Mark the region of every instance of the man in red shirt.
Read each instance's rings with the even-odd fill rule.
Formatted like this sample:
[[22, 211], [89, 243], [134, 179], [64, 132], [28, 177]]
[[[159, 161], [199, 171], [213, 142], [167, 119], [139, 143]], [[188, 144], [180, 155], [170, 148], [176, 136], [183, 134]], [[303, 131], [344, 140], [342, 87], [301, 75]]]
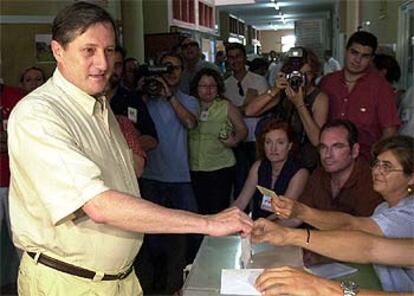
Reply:
[[0, 230], [2, 225], [3, 219], [6, 219], [9, 229], [9, 234], [11, 233], [9, 219], [7, 201], [9, 183], [10, 179], [9, 162], [7, 150], [7, 121], [10, 113], [12, 109], [16, 104], [24, 95], [24, 91], [18, 88], [7, 86], [0, 82]]
[[362, 31], [358, 31], [349, 38], [346, 48], [344, 69], [327, 75], [322, 79], [320, 85], [321, 91], [325, 92], [329, 97], [329, 114], [330, 120], [335, 119], [347, 119], [353, 122], [357, 127], [359, 134], [359, 141], [361, 148], [360, 153], [367, 160], [371, 160], [370, 151], [373, 144], [382, 138], [390, 136], [395, 134], [400, 122], [395, 103], [393, 90], [387, 81], [376, 71], [372, 65], [373, 60], [377, 46], [377, 38], [371, 33]]

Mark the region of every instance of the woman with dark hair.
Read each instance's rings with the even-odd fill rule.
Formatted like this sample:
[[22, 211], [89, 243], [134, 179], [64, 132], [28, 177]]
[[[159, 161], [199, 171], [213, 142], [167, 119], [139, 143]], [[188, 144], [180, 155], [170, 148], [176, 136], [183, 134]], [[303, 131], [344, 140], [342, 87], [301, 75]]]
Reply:
[[309, 175], [308, 171], [300, 166], [291, 153], [294, 148], [294, 138], [292, 130], [288, 123], [273, 119], [266, 123], [262, 129], [256, 143], [258, 159], [251, 167], [248, 177], [240, 194], [233, 204], [244, 211], [253, 196], [252, 218], [255, 219], [262, 217], [267, 217], [271, 215], [271, 212], [262, 209], [264, 201], [261, 194], [255, 186], [259, 185], [272, 190], [277, 194], [286, 195], [296, 200], [303, 191]]
[[288, 57], [278, 75], [274, 84], [267, 92], [253, 101], [246, 107], [245, 112], [246, 116], [263, 116], [262, 122], [258, 124], [258, 132], [265, 121], [274, 118], [280, 119], [288, 122], [291, 126], [294, 132], [295, 138], [298, 143], [302, 162], [305, 167], [310, 169], [314, 169], [318, 163], [319, 157], [316, 148], [319, 143], [319, 137], [320, 129], [327, 120], [328, 114], [328, 97], [317, 88], [315, 84], [315, 80], [320, 72], [320, 64], [316, 55], [312, 50], [301, 47], [291, 48], [287, 55]]
[[31, 66], [31, 67], [26, 68], [21, 75], [20, 80], [21, 85], [23, 90], [27, 93], [28, 93], [34, 90], [41, 85], [46, 81], [46, 78], [44, 72], [41, 68], [35, 66]]
[[234, 175], [233, 174], [233, 168], [235, 164], [235, 158], [232, 149], [234, 147], [247, 136], [247, 128], [244, 123], [240, 112], [230, 101], [223, 99], [224, 85], [222, 77], [216, 70], [205, 68], [197, 73], [191, 84], [191, 94], [197, 98], [200, 102], [201, 112], [197, 127], [189, 131], [190, 169], [194, 191], [198, 204], [200, 213], [207, 214], [211, 214], [216, 213], [228, 207], [230, 203], [230, 198]]

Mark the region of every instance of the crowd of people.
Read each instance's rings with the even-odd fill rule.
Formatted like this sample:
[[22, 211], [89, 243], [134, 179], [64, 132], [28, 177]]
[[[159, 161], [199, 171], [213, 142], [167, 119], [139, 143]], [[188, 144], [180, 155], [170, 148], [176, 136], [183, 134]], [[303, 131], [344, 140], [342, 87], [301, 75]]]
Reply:
[[[392, 87], [401, 74], [394, 57], [376, 54], [378, 43], [374, 34], [362, 31], [355, 32], [347, 42], [343, 67], [326, 50], [323, 68], [314, 50], [295, 46], [281, 58], [273, 53], [270, 60], [248, 62], [245, 47], [237, 43], [228, 43], [224, 51], [217, 52], [215, 64], [203, 60], [198, 42], [190, 37], [183, 39], [177, 51], [163, 52], [157, 64], [166, 69], [150, 76], [140, 73], [137, 59], [127, 56], [118, 42], [115, 23], [107, 12], [94, 4], [78, 2], [60, 11], [54, 21], [52, 31], [52, 51], [58, 65], [49, 80], [38, 66], [27, 68], [22, 72], [20, 89], [1, 84], [1, 198], [0, 221], [6, 221], [15, 246], [22, 251], [18, 283], [21, 296], [42, 293], [60, 295], [69, 289], [79, 295], [88, 291], [108, 295], [175, 294], [183, 286], [182, 269], [193, 262], [204, 235], [250, 234], [253, 242], [300, 246], [306, 249], [304, 259], [306, 265], [323, 262], [329, 257], [339, 260], [372, 263], [385, 291], [401, 296], [414, 291], [414, 265], [412, 258], [414, 231], [414, 161], [413, 114], [405, 106], [412, 89], [405, 93]], [[265, 295], [341, 295], [347, 291], [357, 296], [357, 287], [332, 282], [289, 267], [265, 271], [257, 280], [257, 288]], [[267, 208], [257, 185], [271, 189], [278, 195]]]

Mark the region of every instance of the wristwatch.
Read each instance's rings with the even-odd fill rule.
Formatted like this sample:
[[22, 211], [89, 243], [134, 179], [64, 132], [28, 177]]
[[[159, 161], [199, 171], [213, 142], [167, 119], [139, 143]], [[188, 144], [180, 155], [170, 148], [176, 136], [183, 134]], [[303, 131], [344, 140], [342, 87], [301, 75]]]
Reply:
[[359, 290], [359, 285], [356, 283], [352, 281], [342, 281], [341, 283], [341, 287], [343, 291], [343, 295], [346, 296], [355, 296], [358, 294]]

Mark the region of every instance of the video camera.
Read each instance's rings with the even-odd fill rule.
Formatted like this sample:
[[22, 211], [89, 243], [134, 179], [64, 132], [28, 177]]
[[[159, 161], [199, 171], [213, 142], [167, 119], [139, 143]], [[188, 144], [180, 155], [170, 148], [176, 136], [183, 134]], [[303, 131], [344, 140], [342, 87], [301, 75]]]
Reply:
[[144, 82], [142, 86], [142, 91], [147, 94], [151, 97], [155, 97], [160, 96], [163, 88], [163, 84], [159, 81], [156, 78], [163, 74], [168, 74], [174, 72], [174, 66], [170, 63], [166, 63], [158, 66], [144, 64], [139, 66], [136, 72], [136, 77], [144, 77]]
[[300, 87], [302, 84], [306, 84], [306, 75], [302, 73], [299, 71], [302, 66], [304, 63], [305, 55], [303, 49], [299, 47], [293, 47], [288, 51], [287, 55], [290, 66], [291, 71], [290, 72], [286, 74], [286, 78], [288, 81], [290, 86], [294, 91], [298, 91]]

